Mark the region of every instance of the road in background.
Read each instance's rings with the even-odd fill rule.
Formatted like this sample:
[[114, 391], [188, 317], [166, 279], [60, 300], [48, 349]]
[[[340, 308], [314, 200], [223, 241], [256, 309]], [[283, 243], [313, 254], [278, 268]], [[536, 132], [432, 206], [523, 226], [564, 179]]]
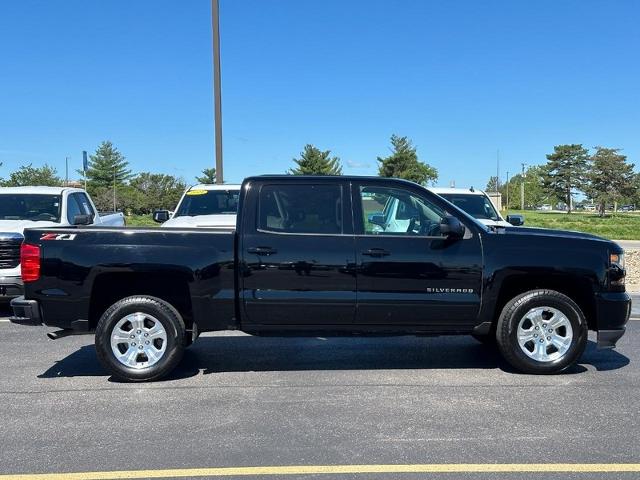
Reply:
[[[597, 351], [592, 340], [579, 365], [563, 375], [533, 376], [514, 373], [494, 351], [467, 337], [319, 338], [262, 338], [228, 334], [206, 335], [187, 351], [184, 361], [169, 380], [150, 384], [122, 384], [111, 379], [98, 364], [91, 336], [77, 336], [55, 341], [45, 339], [45, 327], [22, 327], [0, 322], [0, 473], [24, 473], [234, 466], [441, 463], [612, 463], [637, 462], [640, 457], [640, 403], [640, 321], [632, 321], [617, 350]], [[345, 475], [335, 478], [425, 478], [417, 475]], [[500, 474], [500, 478], [531, 478], [531, 474]], [[495, 478], [495, 474], [468, 474], [468, 478]], [[615, 474], [615, 478], [637, 478], [636, 474]], [[579, 475], [580, 479], [604, 477], [596, 475]], [[428, 478], [451, 478], [445, 474]], [[560, 475], [553, 478], [578, 478]]]
[[640, 250], [640, 240], [615, 240], [615, 242], [619, 244], [623, 249], [628, 250]]

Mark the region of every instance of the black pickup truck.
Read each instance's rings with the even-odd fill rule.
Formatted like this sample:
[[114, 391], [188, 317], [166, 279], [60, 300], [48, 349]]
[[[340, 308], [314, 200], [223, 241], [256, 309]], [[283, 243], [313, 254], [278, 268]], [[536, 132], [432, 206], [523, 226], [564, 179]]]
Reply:
[[599, 348], [612, 348], [624, 333], [632, 304], [625, 290], [624, 253], [616, 243], [587, 234], [542, 229], [486, 227], [450, 203], [415, 183], [394, 179], [350, 177], [259, 176], [246, 179], [242, 186], [236, 230], [77, 227], [28, 229], [20, 254], [26, 295], [12, 301], [14, 324], [59, 326], [60, 331], [49, 333], [50, 338], [94, 331], [98, 358], [107, 370], [119, 378], [133, 381], [154, 380], [166, 375], [179, 363], [184, 349], [203, 332], [233, 329], [256, 335], [448, 335], [469, 334], [486, 343], [496, 343], [505, 359], [519, 370], [530, 373], [556, 373], [577, 362], [586, 345], [588, 330], [597, 331]]

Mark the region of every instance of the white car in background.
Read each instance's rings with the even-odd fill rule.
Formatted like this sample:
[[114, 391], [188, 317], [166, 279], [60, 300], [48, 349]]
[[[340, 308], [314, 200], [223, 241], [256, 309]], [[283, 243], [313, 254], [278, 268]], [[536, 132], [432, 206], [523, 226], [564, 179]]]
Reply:
[[235, 228], [239, 196], [241, 185], [215, 184], [200, 184], [191, 187], [184, 193], [174, 213], [164, 210], [158, 210], [154, 212], [153, 219], [164, 227], [185, 228]]
[[427, 188], [432, 192], [444, 198], [448, 201], [486, 225], [503, 227], [520, 226], [524, 224], [524, 218], [520, 215], [508, 215], [506, 221], [500, 214], [487, 194], [481, 190], [457, 188]]
[[60, 187], [25, 186], [27, 187], [0, 187], [0, 302], [22, 294], [23, 287], [20, 270], [20, 246], [23, 240], [23, 230], [32, 227], [59, 227], [79, 225], [125, 226], [125, 221], [123, 213], [100, 214], [89, 196], [83, 189]]

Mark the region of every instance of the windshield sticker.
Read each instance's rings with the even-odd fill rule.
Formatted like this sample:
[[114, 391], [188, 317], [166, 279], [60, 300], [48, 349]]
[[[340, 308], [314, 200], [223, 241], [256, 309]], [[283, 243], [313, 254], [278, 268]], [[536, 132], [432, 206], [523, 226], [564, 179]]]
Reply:
[[187, 196], [192, 196], [203, 195], [207, 194], [207, 190], [191, 190], [186, 193]]

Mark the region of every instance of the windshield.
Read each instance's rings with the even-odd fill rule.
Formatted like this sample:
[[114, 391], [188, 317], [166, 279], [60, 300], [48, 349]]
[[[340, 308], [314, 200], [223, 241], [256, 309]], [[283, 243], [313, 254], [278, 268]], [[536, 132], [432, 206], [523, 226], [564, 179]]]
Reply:
[[441, 194], [441, 196], [461, 209], [472, 216], [477, 219], [486, 219], [496, 221], [500, 221], [501, 219], [498, 215], [491, 201], [484, 195], [470, 194]]
[[185, 216], [216, 215], [235, 215], [237, 211], [239, 194], [239, 190], [192, 190], [186, 193], [175, 214], [174, 217]]
[[60, 222], [60, 195], [26, 194], [0, 194], [0, 220], [20, 220], [39, 221]]

